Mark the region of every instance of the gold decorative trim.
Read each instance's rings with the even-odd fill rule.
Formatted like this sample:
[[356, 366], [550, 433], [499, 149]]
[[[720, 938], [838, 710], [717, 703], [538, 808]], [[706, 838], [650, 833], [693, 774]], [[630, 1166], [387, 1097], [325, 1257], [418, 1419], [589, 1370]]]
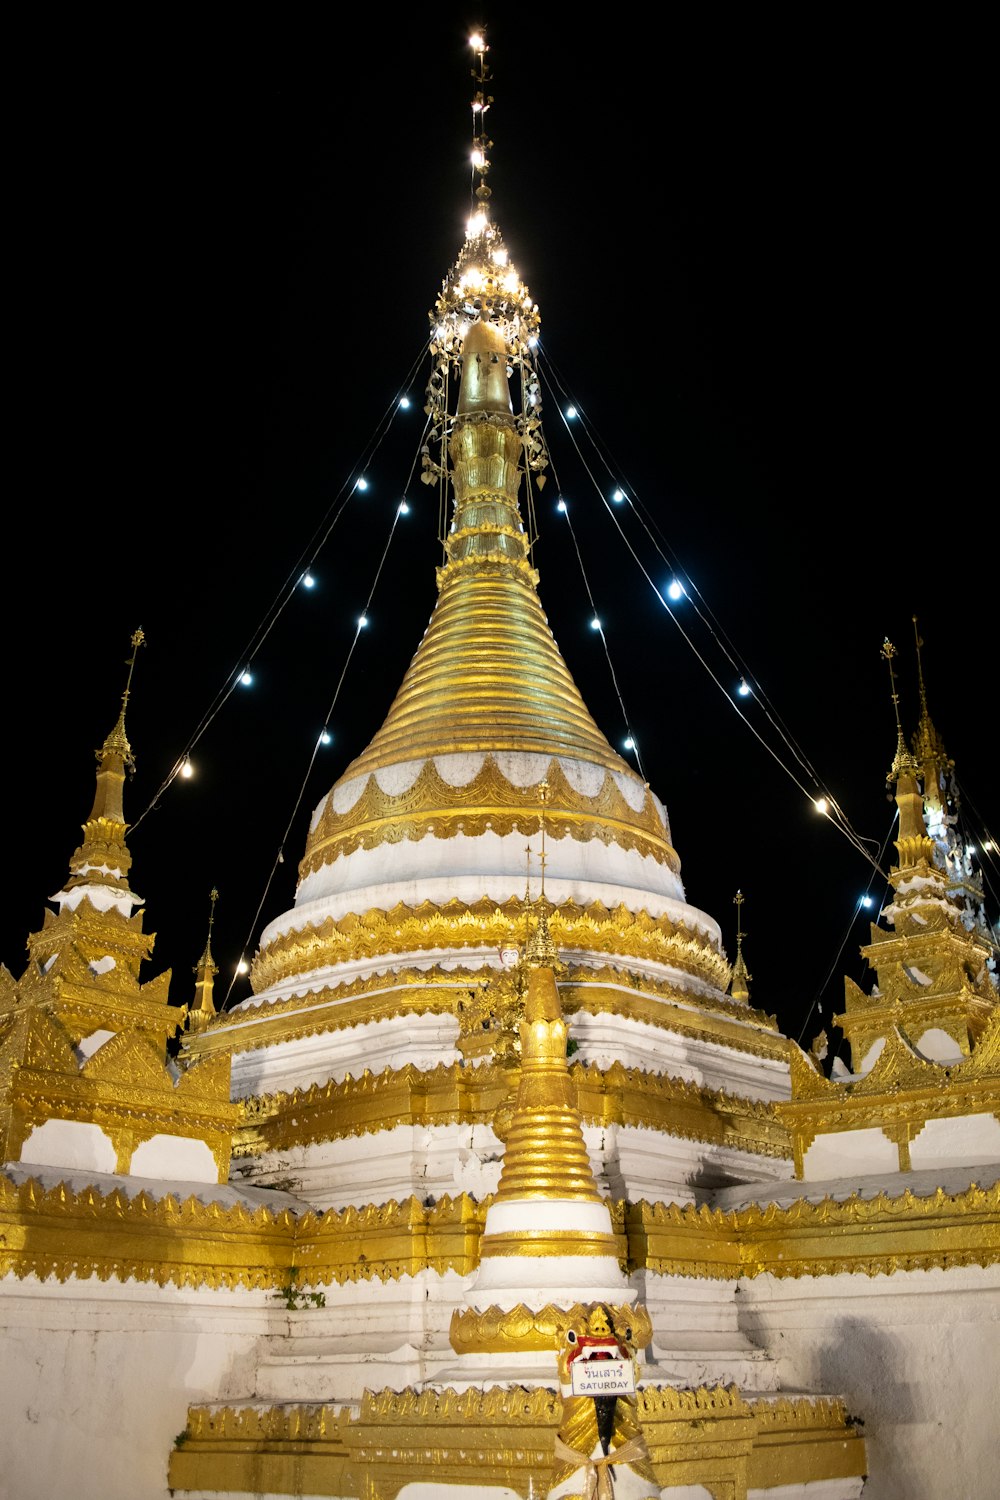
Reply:
[[[278, 1001], [263, 1001], [219, 1014], [197, 1037], [184, 1038], [184, 1054], [193, 1056], [221, 1050], [232, 1053], [409, 1014], [456, 1014], [460, 1005], [485, 984], [495, 981], [501, 971], [485, 962], [473, 968], [404, 968], [389, 974], [371, 974], [336, 985], [328, 985]], [[606, 964], [596, 968], [574, 963], [560, 980], [561, 1001], [567, 1014], [608, 1012], [697, 1039], [719, 1042], [736, 1050], [786, 1063], [794, 1048], [778, 1030], [776, 1019], [716, 991], [689, 995], [679, 991], [676, 982], [652, 978]]]
[[591, 797], [573, 787], [557, 758], [552, 758], [538, 781], [525, 787], [508, 780], [491, 754], [486, 754], [481, 769], [471, 781], [455, 787], [443, 778], [433, 757], [428, 759], [407, 791], [396, 794], [384, 792], [371, 771], [356, 801], [343, 813], [336, 812], [332, 792], [309, 836], [299, 870], [300, 881], [334, 860], [362, 849], [420, 840], [429, 834], [440, 840], [463, 834], [472, 838], [490, 832], [502, 837], [514, 831], [529, 835], [539, 831], [541, 815], [539, 786], [546, 781], [551, 795], [545, 811], [547, 837], [558, 839], [569, 837], [581, 842], [592, 840], [637, 851], [678, 872], [681, 864], [669, 841], [669, 831], [647, 786], [643, 807], [637, 812], [623, 796], [610, 770], [605, 769], [601, 788]]
[[[357, 1411], [345, 1406], [191, 1407], [186, 1430], [170, 1455], [168, 1485], [174, 1490], [330, 1496], [356, 1495], [368, 1500], [394, 1500], [408, 1483], [504, 1485], [522, 1497], [547, 1494], [558, 1476], [568, 1474], [556, 1453], [556, 1435], [572, 1436], [584, 1408], [577, 1398], [562, 1399], [554, 1389], [492, 1386], [488, 1388], [365, 1392]], [[629, 1432], [640, 1428], [650, 1457], [636, 1467], [662, 1489], [701, 1484], [721, 1500], [741, 1500], [748, 1491], [865, 1475], [865, 1444], [837, 1400], [804, 1398], [744, 1399], [735, 1386], [689, 1389], [645, 1385], [626, 1406]]]
[[871, 1199], [855, 1194], [843, 1200], [824, 1199], [817, 1204], [801, 1198], [788, 1207], [754, 1205], [727, 1213], [709, 1208], [642, 1202], [625, 1208], [630, 1266], [662, 1274], [731, 1279], [768, 1273], [781, 1278], [849, 1273], [873, 1276], [897, 1271], [996, 1264], [1000, 1259], [1000, 1182], [985, 1190], [973, 1184], [965, 1192], [917, 1197], [909, 1190], [894, 1198], [882, 1193]]
[[[470, 1308], [456, 1309], [451, 1316], [450, 1341], [455, 1352], [463, 1355], [498, 1350], [524, 1352], [558, 1350], [564, 1341], [567, 1330], [581, 1324], [585, 1326], [590, 1304], [576, 1303], [565, 1309], [550, 1303], [537, 1312], [522, 1304], [506, 1312], [495, 1306], [480, 1311]], [[610, 1317], [616, 1333], [624, 1339], [626, 1329], [630, 1330], [628, 1341], [637, 1349], [645, 1348], [651, 1341], [653, 1332], [648, 1312], [642, 1304], [634, 1306], [602, 1303]]]
[[[518, 1073], [486, 1062], [470, 1069], [454, 1062], [423, 1071], [413, 1065], [372, 1073], [290, 1092], [255, 1096], [242, 1102], [243, 1123], [234, 1138], [234, 1157], [245, 1158], [396, 1127], [400, 1124], [442, 1125], [456, 1123], [490, 1124], [513, 1088]], [[791, 1156], [789, 1135], [768, 1104], [731, 1095], [674, 1078], [615, 1063], [607, 1070], [574, 1062], [569, 1069], [583, 1123], [651, 1128], [677, 1138], [701, 1141], [780, 1160]]]
[[[376, 909], [290, 930], [276, 939], [253, 960], [251, 980], [255, 993], [316, 971], [350, 961], [371, 960], [394, 954], [474, 946], [496, 949], [519, 944], [524, 935], [529, 905], [519, 898], [498, 904], [486, 899], [471, 904], [456, 900], [440, 905], [428, 901], [415, 908], [400, 904], [386, 912]], [[633, 912], [623, 904], [611, 909], [597, 901], [583, 908], [571, 902], [555, 907], [548, 919], [553, 939], [561, 950], [578, 948], [625, 958], [636, 958], [674, 968], [724, 992], [730, 979], [729, 963], [708, 937], [665, 916], [655, 918], [645, 911]]]

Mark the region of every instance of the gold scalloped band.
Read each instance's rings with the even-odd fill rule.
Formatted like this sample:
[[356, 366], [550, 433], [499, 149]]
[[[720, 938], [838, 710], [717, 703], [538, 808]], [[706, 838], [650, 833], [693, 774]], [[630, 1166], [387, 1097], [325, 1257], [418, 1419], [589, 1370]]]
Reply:
[[[505, 1312], [495, 1305], [480, 1311], [469, 1308], [456, 1309], [452, 1314], [449, 1336], [452, 1348], [462, 1355], [500, 1350], [512, 1352], [534, 1352], [559, 1349], [569, 1329], [585, 1325], [590, 1304], [577, 1303], [568, 1308], [561, 1308], [551, 1303], [539, 1311], [532, 1311], [523, 1303]], [[652, 1340], [652, 1323], [644, 1305], [609, 1304], [602, 1302], [617, 1335], [625, 1339], [627, 1329], [630, 1333], [628, 1340], [636, 1349], [645, 1348]]]
[[[363, 1474], [366, 1500], [394, 1500], [406, 1485], [420, 1479], [438, 1485], [507, 1486], [520, 1494], [548, 1494], [560, 1465], [555, 1456], [556, 1434], [571, 1435], [582, 1403], [544, 1388], [493, 1386], [488, 1389], [365, 1392], [359, 1407], [284, 1405], [277, 1407], [191, 1407], [185, 1431], [170, 1457], [168, 1485], [175, 1490], [332, 1495], [353, 1492]], [[655, 1485], [666, 1491], [692, 1484], [734, 1500], [748, 1491], [858, 1477], [866, 1472], [865, 1444], [840, 1401], [810, 1397], [745, 1400], [735, 1386], [680, 1389], [659, 1385], [642, 1387], [627, 1408], [645, 1440]]]
[[[246, 1158], [406, 1125], [442, 1126], [458, 1122], [489, 1125], [517, 1082], [517, 1073], [487, 1062], [470, 1069], [454, 1062], [423, 1071], [411, 1065], [293, 1091], [255, 1096], [243, 1102], [243, 1123], [234, 1140], [234, 1157]], [[621, 1125], [658, 1130], [673, 1138], [696, 1140], [771, 1158], [787, 1158], [792, 1154], [788, 1133], [767, 1104], [615, 1062], [607, 1069], [573, 1062], [569, 1070], [581, 1119], [588, 1125]]]
[[592, 797], [575, 789], [557, 760], [551, 759], [543, 777], [530, 786], [519, 786], [506, 778], [492, 756], [487, 755], [479, 772], [470, 782], [454, 787], [442, 777], [433, 758], [426, 761], [411, 787], [396, 795], [384, 792], [372, 772], [356, 802], [344, 813], [336, 813], [331, 792], [316, 825], [311, 829], [299, 870], [300, 881], [334, 860], [362, 848], [419, 840], [431, 833], [440, 840], [461, 834], [474, 838], [490, 831], [500, 837], [516, 831], [530, 836], [540, 830], [542, 807], [539, 788], [544, 779], [548, 787], [545, 814], [546, 835], [557, 840], [568, 837], [583, 843], [592, 840], [640, 852], [679, 873], [680, 861], [670, 842], [670, 834], [647, 787], [643, 807], [637, 812], [622, 795], [610, 771], [605, 770], [602, 785]]
[[[464, 1194], [428, 1207], [417, 1199], [301, 1216], [184, 1200], [69, 1191], [62, 1185], [47, 1191], [31, 1180], [18, 1186], [0, 1174], [0, 1275], [136, 1280], [142, 1283], [277, 1290], [294, 1274], [303, 1287], [453, 1271], [464, 1277], [476, 1269], [488, 1200], [478, 1204]], [[908, 1191], [898, 1198], [799, 1201], [787, 1209], [756, 1206], [733, 1212], [659, 1204], [609, 1204], [622, 1255], [630, 1270], [724, 1280], [767, 1273], [780, 1277], [849, 1273], [870, 1275], [961, 1265], [993, 1265], [1000, 1261], [1000, 1183], [989, 1188], [918, 1198]]]
[[[255, 957], [250, 978], [255, 993], [311, 973], [346, 963], [438, 949], [458, 951], [470, 947], [500, 948], [518, 945], [524, 938], [530, 905], [519, 898], [498, 904], [485, 898], [472, 904], [455, 900], [441, 905], [426, 901], [416, 908], [400, 904], [388, 911], [374, 910], [287, 931]], [[688, 974], [708, 986], [724, 991], [732, 974], [727, 960], [708, 937], [665, 916], [653, 918], [647, 911], [633, 912], [623, 905], [611, 909], [599, 902], [582, 907], [570, 902], [553, 908], [548, 920], [553, 940], [560, 949], [577, 949], [659, 964]]]

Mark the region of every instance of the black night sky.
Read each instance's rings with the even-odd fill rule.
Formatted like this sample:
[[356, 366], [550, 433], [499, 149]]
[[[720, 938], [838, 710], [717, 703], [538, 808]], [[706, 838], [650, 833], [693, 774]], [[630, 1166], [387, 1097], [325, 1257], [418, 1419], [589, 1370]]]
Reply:
[[[841, 1004], [843, 973], [862, 981], [860, 896], [885, 884], [809, 798], [832, 793], [876, 857], [892, 823], [884, 786], [896, 739], [882, 639], [896, 643], [905, 730], [918, 715], [912, 617], [918, 615], [931, 713], [956, 764], [972, 837], [999, 833], [995, 741], [996, 520], [992, 456], [995, 259], [984, 38], [897, 18], [706, 16], [567, 32], [538, 10], [489, 15], [493, 208], [513, 260], [541, 307], [545, 429], [554, 462], [538, 511], [540, 593], [558, 642], [597, 721], [619, 748], [626, 733], [558, 496], [565, 495], [647, 779], [668, 806], [689, 901], [719, 919], [732, 957], [740, 887], [753, 1003], [808, 1040]], [[93, 755], [117, 717], [132, 630], [145, 630], [127, 718], [138, 770], [125, 790], [134, 878], [157, 941], [150, 973], [172, 966], [174, 1000], [190, 1000], [214, 884], [220, 891], [213, 942], [224, 999], [238, 954], [291, 902], [308, 813], [381, 722], [433, 608], [437, 496], [415, 479], [330, 723], [334, 738], [306, 774], [421, 438], [427, 313], [462, 240], [470, 187], [470, 13], [446, 7], [420, 12], [393, 35], [383, 15], [348, 32], [308, 24], [156, 31], [69, 30], [23, 37], [8, 169], [9, 423], [4, 627], [7, 874], [0, 958], [20, 976], [26, 936], [63, 880], [93, 795]], [[672, 623], [610, 518], [580, 456], [607, 497], [618, 483], [637, 504], [616, 513], [636, 556], [661, 588], [676, 569], [692, 588]], [[154, 795], [207, 718], [191, 754], [198, 776]], [[262, 634], [252, 684], [213, 706]], [[318, 586], [296, 591], [268, 629], [275, 602], [311, 559]], [[757, 689], [740, 703], [759, 739], [732, 708], [741, 675]], [[583, 414], [569, 431], [559, 413], [572, 400]], [[986, 866], [994, 920], [1000, 874]]]

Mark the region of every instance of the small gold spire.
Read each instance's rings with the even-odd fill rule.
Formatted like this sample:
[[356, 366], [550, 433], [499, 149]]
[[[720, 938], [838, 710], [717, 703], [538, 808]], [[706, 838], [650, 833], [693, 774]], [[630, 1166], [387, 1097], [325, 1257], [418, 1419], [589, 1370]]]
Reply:
[[507, 1133], [504, 1160], [496, 1196], [497, 1201], [529, 1198], [578, 1199], [600, 1202], [584, 1140], [574, 1085], [570, 1079], [566, 1055], [567, 1028], [562, 1012], [554, 975], [550, 967], [530, 970], [524, 1017], [520, 1025], [522, 1052], [522, 1073], [510, 1126]]
[[737, 952], [729, 988], [730, 998], [746, 1003], [750, 1000], [749, 984], [752, 978], [749, 973], [742, 955], [742, 940], [747, 934], [741, 929], [741, 909], [745, 899], [739, 889], [733, 899], [737, 909]]
[[83, 841], [70, 860], [69, 887], [85, 884], [107, 884], [127, 888], [127, 873], [131, 864], [131, 857], [125, 843], [127, 827], [124, 816], [122, 792], [126, 771], [134, 769], [134, 760], [125, 727], [125, 717], [138, 650], [145, 640], [143, 630], [137, 629], [131, 637], [132, 653], [127, 662], [128, 673], [118, 718], [100, 750], [96, 752], [98, 767], [94, 800], [89, 818], [83, 826]]
[[907, 747], [902, 727], [899, 706], [900, 699], [896, 684], [893, 661], [897, 654], [896, 649], [886, 636], [880, 653], [887, 663], [890, 675], [891, 693], [897, 728], [897, 743], [896, 752], [891, 769], [886, 778], [887, 785], [894, 785], [904, 773], [915, 774], [917, 769], [916, 761]]
[[196, 977], [195, 990], [195, 1004], [188, 1010], [187, 1027], [188, 1032], [202, 1031], [217, 1014], [213, 996], [214, 978], [218, 971], [211, 950], [211, 937], [214, 920], [214, 912], [219, 892], [213, 887], [209, 897], [211, 903], [207, 937], [204, 951], [193, 971]]
[[920, 704], [920, 720], [913, 738], [913, 753], [921, 772], [925, 799], [936, 811], [940, 812], [944, 805], [942, 778], [948, 776], [954, 769], [954, 761], [948, 757], [943, 741], [929, 715], [921, 652], [924, 642], [919, 634], [917, 616], [913, 617]]
[[481, 213], [488, 214], [488, 201], [492, 193], [485, 181], [490, 165], [488, 154], [493, 144], [486, 131], [486, 115], [493, 102], [493, 96], [486, 93], [486, 87], [492, 75], [486, 60], [486, 54], [489, 50], [485, 27], [480, 27], [471, 35], [469, 40], [475, 54], [476, 66], [471, 70], [471, 75], [477, 86], [472, 102], [472, 163], [477, 182], [475, 194]]

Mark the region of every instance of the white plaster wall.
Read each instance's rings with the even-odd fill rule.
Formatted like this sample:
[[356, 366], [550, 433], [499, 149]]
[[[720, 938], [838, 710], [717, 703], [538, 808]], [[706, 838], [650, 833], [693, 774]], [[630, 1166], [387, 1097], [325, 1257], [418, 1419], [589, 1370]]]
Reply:
[[896, 1172], [899, 1167], [899, 1154], [897, 1144], [889, 1139], [879, 1127], [827, 1133], [817, 1136], [803, 1157], [803, 1179], [807, 1181], [825, 1180], [853, 1173], [865, 1175]]
[[950, 1119], [930, 1120], [910, 1143], [911, 1169], [916, 1170], [930, 1167], [990, 1164], [1000, 1161], [1000, 1121], [993, 1114], [980, 1114]]
[[863, 1500], [981, 1500], [997, 1491], [997, 1396], [1000, 1331], [1000, 1266], [906, 1272], [870, 1277], [864, 1275], [788, 1278], [761, 1276], [740, 1282], [737, 1292], [740, 1328], [777, 1359], [783, 1389], [844, 1396], [849, 1414], [863, 1418], [870, 1472]]
[[[401, 1125], [266, 1154], [233, 1163], [232, 1180], [261, 1187], [276, 1183], [320, 1210], [398, 1201], [412, 1196], [438, 1198], [466, 1193], [478, 1200], [495, 1193], [502, 1165], [503, 1146], [489, 1126], [459, 1122], [440, 1125]], [[597, 1186], [604, 1196], [690, 1203], [703, 1191], [734, 1183], [791, 1180], [792, 1166], [790, 1159], [761, 1157], [714, 1143], [678, 1137], [646, 1127], [584, 1125], [583, 1132]]]
[[186, 1425], [188, 1404], [236, 1397], [251, 1388], [257, 1337], [275, 1325], [274, 1303], [261, 1293], [190, 1292], [92, 1280], [72, 1284], [7, 1277], [0, 1281], [0, 1325], [3, 1329], [3, 1356], [0, 1360], [0, 1493], [9, 1500], [166, 1500], [167, 1461], [176, 1436]]
[[48, 1119], [40, 1125], [34, 1126], [24, 1142], [19, 1160], [24, 1164], [90, 1170], [105, 1173], [115, 1173], [117, 1154], [111, 1140], [99, 1126], [88, 1122]]
[[204, 1141], [167, 1134], [158, 1134], [136, 1147], [129, 1167], [130, 1175], [150, 1178], [218, 1183], [219, 1178], [218, 1167], [210, 1149]]

